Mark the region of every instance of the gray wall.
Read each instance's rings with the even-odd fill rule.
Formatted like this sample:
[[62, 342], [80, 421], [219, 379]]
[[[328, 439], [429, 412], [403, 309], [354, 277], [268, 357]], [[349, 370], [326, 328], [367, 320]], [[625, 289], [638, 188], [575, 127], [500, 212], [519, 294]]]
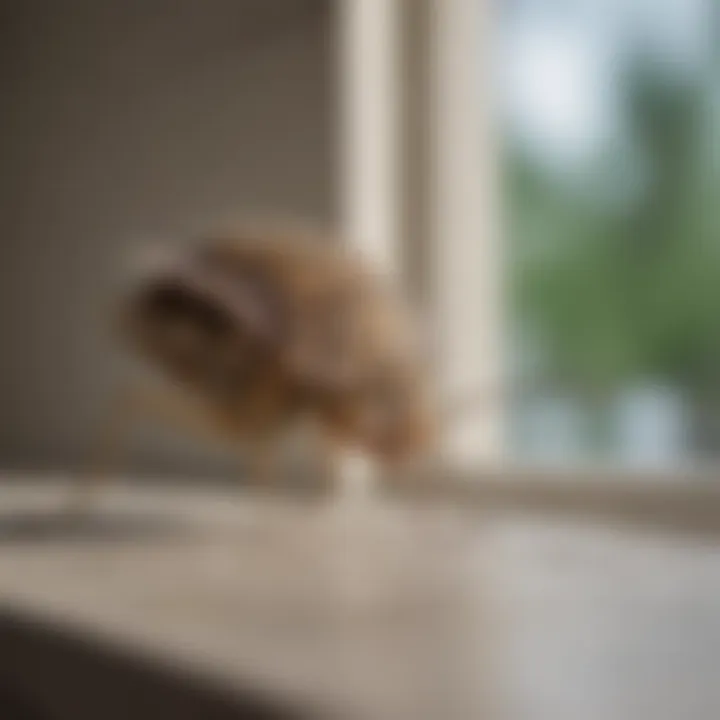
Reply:
[[[176, 0], [147, 0], [123, 3], [30, 1], [3, 4], [0, 83], [3, 107], [0, 136], [0, 221], [3, 227], [0, 254], [0, 398], [0, 463], [4, 466], [62, 466], [82, 458], [107, 397], [117, 361], [104, 324], [104, 313], [127, 245], [144, 236], [166, 236], [200, 220], [245, 209], [278, 210], [331, 222], [334, 213], [332, 60], [328, 13], [320, 2], [275, 0]], [[157, 440], [134, 451], [135, 464], [165, 468], [210, 456], [178, 453], [176, 444]]]

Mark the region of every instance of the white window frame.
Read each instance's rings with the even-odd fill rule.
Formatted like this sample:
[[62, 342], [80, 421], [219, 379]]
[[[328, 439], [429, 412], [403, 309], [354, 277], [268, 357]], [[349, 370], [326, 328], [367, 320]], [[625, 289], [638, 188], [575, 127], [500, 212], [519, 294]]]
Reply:
[[[481, 403], [448, 426], [442, 448], [444, 460], [451, 464], [496, 466], [503, 458], [504, 410], [502, 387], [502, 334], [501, 269], [496, 191], [496, 144], [492, 135], [489, 52], [484, 52], [490, 24], [490, 0], [336, 0], [339, 59], [339, 94], [341, 99], [340, 168], [343, 234], [388, 271], [426, 289], [427, 310], [434, 340], [439, 388], [448, 399], [469, 392], [481, 397]], [[412, 263], [411, 256], [425, 253], [426, 263]], [[407, 138], [414, 138], [412, 151]], [[412, 75], [412, 87], [405, 82]]]

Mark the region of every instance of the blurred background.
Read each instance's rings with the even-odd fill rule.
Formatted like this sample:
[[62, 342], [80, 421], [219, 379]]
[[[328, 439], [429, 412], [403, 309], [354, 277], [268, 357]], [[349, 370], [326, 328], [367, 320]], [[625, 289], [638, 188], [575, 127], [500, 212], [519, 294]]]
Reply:
[[[717, 36], [720, 7], [711, 0], [0, 0], [0, 399], [0, 718], [9, 706], [25, 718], [230, 717], [353, 717], [377, 720], [677, 720], [710, 720], [720, 715], [717, 668], [720, 657], [720, 481], [716, 467], [720, 448], [720, 287]], [[430, 351], [440, 389], [450, 396], [481, 395], [470, 411], [448, 425], [434, 472], [385, 492], [351, 497], [244, 487], [235, 457], [151, 423], [131, 435], [108, 490], [86, 517], [67, 513], [68, 488], [85, 464], [125, 366], [106, 322], [129, 257], [147, 241], [175, 242], [205, 226], [247, 214], [299, 218], [331, 229], [396, 277], [417, 304], [431, 336]], [[105, 653], [117, 645], [189, 674], [169, 683], [135, 660], [118, 664]], [[199, 677], [220, 681], [233, 698], [193, 690]]]
[[[4, 170], [0, 193], [3, 221], [0, 321], [4, 338], [0, 374], [3, 409], [0, 420], [0, 455], [6, 465], [27, 468], [77, 467], [86, 461], [91, 430], [101, 419], [119, 369], [117, 346], [108, 329], [109, 312], [133, 252], [148, 242], [178, 241], [186, 234], [243, 213], [287, 214], [330, 224], [336, 211], [334, 76], [329, 4], [316, 0], [196, 1], [106, 2], [3, 2], [0, 8], [3, 57], [0, 84], [5, 97], [0, 148]], [[127, 461], [139, 470], [228, 470], [215, 454], [152, 427], [139, 435]]]
[[502, 4], [498, 67], [504, 102], [503, 124], [506, 214], [515, 356], [513, 450], [528, 461], [571, 462], [598, 460], [627, 466], [676, 467], [685, 463], [717, 461], [718, 443], [718, 225], [718, 116], [717, 47], [718, 7], [708, 0], [645, 2], [520, 0]]
[[[481, 456], [538, 465], [603, 463], [629, 468], [669, 469], [716, 460], [720, 431], [717, 419], [716, 214], [717, 147], [716, 8], [710, 0], [607, 0], [508, 0], [476, 14], [475, 50], [444, 60], [432, 3], [404, 5], [393, 22], [400, 39], [392, 45], [388, 20], [367, 44], [342, 40], [333, 3], [318, 1], [100, 3], [31, 1], [2, 3], [3, 68], [0, 82], [7, 101], [2, 118], [2, 325], [0, 455], [7, 466], [48, 468], [79, 464], [117, 368], [117, 352], [105, 328], [107, 310], [131, 249], [151, 239], [172, 239], [220, 218], [251, 212], [305, 218], [358, 238], [384, 263], [392, 256], [410, 288], [427, 301], [427, 318], [436, 323], [439, 375], [450, 390], [503, 383], [508, 391], [502, 403], [486, 406]], [[128, 458], [139, 469], [227, 471], [215, 454], [187, 448], [153, 429]], [[497, 199], [494, 206], [484, 177], [490, 177]]]

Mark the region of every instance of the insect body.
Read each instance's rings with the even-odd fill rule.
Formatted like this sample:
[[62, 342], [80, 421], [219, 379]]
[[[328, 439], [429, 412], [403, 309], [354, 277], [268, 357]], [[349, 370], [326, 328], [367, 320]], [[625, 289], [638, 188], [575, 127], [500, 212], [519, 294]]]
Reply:
[[123, 301], [120, 314], [122, 334], [132, 350], [174, 383], [179, 396], [193, 402], [191, 413], [211, 432], [267, 458], [285, 433], [302, 421], [311, 420], [330, 449], [353, 445], [386, 465], [416, 457], [428, 447], [432, 417], [425, 380], [410, 314], [393, 292], [357, 255], [326, 239], [258, 229], [221, 234], [178, 248], [167, 261], [153, 267], [136, 279]]

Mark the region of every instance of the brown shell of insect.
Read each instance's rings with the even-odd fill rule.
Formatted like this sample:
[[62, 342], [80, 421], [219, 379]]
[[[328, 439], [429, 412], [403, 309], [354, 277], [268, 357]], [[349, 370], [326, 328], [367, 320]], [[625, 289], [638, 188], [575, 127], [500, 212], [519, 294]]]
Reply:
[[333, 446], [356, 446], [383, 463], [393, 464], [421, 456], [430, 446], [434, 421], [414, 318], [393, 287], [356, 254], [328, 236], [265, 226], [215, 233], [175, 249], [161, 262], [155, 263], [135, 279], [121, 307], [121, 330], [133, 350], [196, 401], [217, 433], [236, 441], [270, 445], [301, 419], [311, 418]]

